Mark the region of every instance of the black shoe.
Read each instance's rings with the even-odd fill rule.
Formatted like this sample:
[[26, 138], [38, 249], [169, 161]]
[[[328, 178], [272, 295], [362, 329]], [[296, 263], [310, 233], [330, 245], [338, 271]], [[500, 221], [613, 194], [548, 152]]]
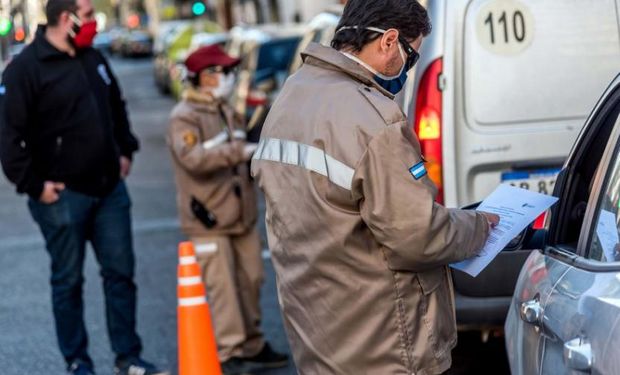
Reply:
[[90, 365], [84, 362], [73, 362], [68, 368], [68, 374], [73, 375], [95, 375], [92, 365]]
[[276, 352], [272, 349], [269, 343], [265, 343], [263, 349], [256, 355], [252, 357], [243, 358], [244, 361], [250, 364], [255, 366], [257, 365], [261, 368], [275, 368], [286, 367], [288, 364], [288, 356], [284, 354]]
[[221, 368], [223, 375], [248, 375], [251, 373], [248, 371], [253, 370], [251, 366], [242, 359], [240, 358], [234, 357], [221, 363]]
[[137, 357], [132, 357], [122, 360], [116, 360], [114, 370], [114, 375], [170, 375], [169, 371], [163, 371], [158, 369], [152, 364], [141, 359]]

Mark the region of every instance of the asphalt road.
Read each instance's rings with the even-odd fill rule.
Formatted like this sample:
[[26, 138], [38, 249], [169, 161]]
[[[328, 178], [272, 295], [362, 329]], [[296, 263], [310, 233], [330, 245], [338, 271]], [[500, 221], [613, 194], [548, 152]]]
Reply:
[[[143, 357], [175, 372], [177, 365], [176, 314], [176, 286], [177, 244], [184, 239], [176, 219], [175, 192], [169, 157], [164, 137], [168, 116], [174, 104], [171, 99], [160, 95], [153, 85], [151, 60], [114, 60], [113, 66], [126, 96], [134, 130], [141, 140], [142, 150], [136, 157], [132, 174], [128, 182], [133, 201], [134, 239], [137, 262], [137, 282], [139, 289], [138, 314], [138, 328], [144, 343]], [[40, 234], [27, 211], [25, 198], [16, 195], [13, 188], [2, 175], [0, 179], [0, 375], [42, 374], [64, 374], [64, 364], [56, 344], [51, 309], [49, 279], [49, 260]], [[114, 357], [110, 349], [106, 331], [101, 283], [93, 253], [89, 251], [85, 268], [85, 317], [90, 337], [90, 353], [94, 360], [98, 374], [111, 374]], [[453, 374], [507, 374], [502, 338], [492, 339], [487, 345], [481, 345], [477, 335], [463, 335], [455, 354]], [[262, 296], [262, 304], [264, 316], [263, 327], [267, 338], [277, 350], [289, 352], [277, 303], [274, 274], [269, 259], [265, 259], [267, 277]], [[267, 375], [291, 375], [296, 373], [292, 364], [289, 368], [261, 373]], [[264, 237], [264, 228], [261, 222], [261, 231]]]

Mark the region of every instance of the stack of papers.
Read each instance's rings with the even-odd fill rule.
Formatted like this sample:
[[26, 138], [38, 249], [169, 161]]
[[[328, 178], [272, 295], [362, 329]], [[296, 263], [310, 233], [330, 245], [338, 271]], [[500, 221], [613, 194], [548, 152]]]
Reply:
[[503, 183], [486, 199], [480, 205], [476, 210], [500, 215], [500, 224], [491, 230], [490, 235], [484, 247], [476, 257], [450, 266], [475, 277], [490, 264], [493, 259], [521, 232], [539, 216], [557, 202], [558, 198], [518, 188]]

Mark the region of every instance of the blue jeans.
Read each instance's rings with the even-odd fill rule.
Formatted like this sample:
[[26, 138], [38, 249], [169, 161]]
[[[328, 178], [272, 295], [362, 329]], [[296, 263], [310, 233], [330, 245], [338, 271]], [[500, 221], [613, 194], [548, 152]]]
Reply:
[[59, 202], [49, 205], [30, 199], [29, 206], [33, 218], [39, 225], [46, 242], [46, 246], [51, 258], [51, 276], [52, 298], [57, 337], [61, 352], [68, 364], [77, 361], [93, 364], [87, 352], [88, 340], [83, 317], [83, 300], [82, 296], [83, 272], [86, 242], [88, 241], [92, 244], [100, 269], [105, 295], [107, 328], [113, 350], [119, 358], [140, 355], [141, 343], [136, 331], [136, 287], [133, 281], [134, 271], [130, 209], [131, 203], [125, 184], [122, 180], [109, 195], [103, 198], [92, 197], [68, 190], [61, 191]]

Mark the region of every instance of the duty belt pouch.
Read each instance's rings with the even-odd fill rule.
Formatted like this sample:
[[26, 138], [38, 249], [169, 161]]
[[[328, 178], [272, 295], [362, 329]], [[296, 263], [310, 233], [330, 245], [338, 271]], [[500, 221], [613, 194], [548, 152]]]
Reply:
[[207, 229], [211, 229], [217, 225], [217, 221], [215, 216], [199, 201], [194, 197], [192, 197], [190, 205], [191, 205], [191, 210], [195, 216]]

